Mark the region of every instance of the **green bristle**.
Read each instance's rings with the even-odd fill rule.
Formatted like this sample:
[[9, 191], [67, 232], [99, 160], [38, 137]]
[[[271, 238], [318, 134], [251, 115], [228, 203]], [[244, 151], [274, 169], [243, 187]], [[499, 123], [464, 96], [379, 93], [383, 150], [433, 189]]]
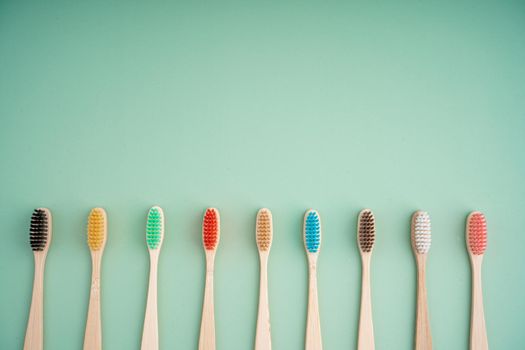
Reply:
[[146, 238], [147, 244], [150, 249], [157, 249], [161, 243], [163, 231], [163, 221], [162, 212], [156, 206], [150, 209], [148, 214], [147, 221], [146, 234]]

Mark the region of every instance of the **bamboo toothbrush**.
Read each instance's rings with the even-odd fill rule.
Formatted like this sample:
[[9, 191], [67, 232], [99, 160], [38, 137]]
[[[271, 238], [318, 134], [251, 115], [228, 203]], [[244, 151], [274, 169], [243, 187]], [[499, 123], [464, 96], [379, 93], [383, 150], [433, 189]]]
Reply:
[[482, 289], [482, 282], [481, 273], [483, 257], [487, 246], [487, 229], [485, 216], [479, 212], [473, 212], [467, 217], [466, 234], [467, 247], [471, 262], [472, 274], [472, 295], [471, 318], [470, 350], [488, 350], [488, 342], [484, 315]]
[[256, 223], [256, 239], [260, 260], [260, 282], [259, 305], [257, 324], [255, 346], [255, 350], [272, 350], [271, 339], [270, 316], [268, 297], [268, 291], [267, 268], [269, 254], [272, 242], [273, 234], [272, 215], [269, 209], [263, 208], [258, 211]]
[[321, 241], [321, 223], [319, 214], [316, 210], [310, 209], [305, 213], [303, 230], [304, 242], [308, 260], [309, 272], [309, 294], [307, 320], [305, 343], [305, 350], [322, 350], [322, 344], [321, 329], [318, 300], [317, 279], [317, 261], [320, 249]]
[[358, 341], [358, 350], [371, 350], [375, 349], [374, 334], [372, 316], [372, 312], [370, 278], [370, 263], [373, 247], [375, 240], [375, 219], [371, 209], [365, 209], [360, 212], [358, 219], [358, 230], [357, 239], [362, 261], [362, 278], [361, 301]]
[[429, 251], [431, 243], [431, 226], [429, 214], [422, 211], [417, 211], [412, 215], [411, 236], [412, 245], [417, 265], [417, 306], [416, 323], [415, 350], [432, 350], [432, 341], [427, 300], [426, 282], [425, 281], [427, 255]]
[[206, 259], [206, 276], [204, 297], [199, 342], [199, 350], [214, 350], [216, 346], [215, 339], [214, 301], [213, 283], [214, 277], [214, 262], [216, 250], [220, 239], [220, 218], [218, 210], [214, 208], [208, 208], [204, 214], [202, 230], [202, 236]]
[[43, 302], [45, 262], [52, 236], [52, 219], [51, 212], [46, 208], [39, 208], [34, 210], [31, 219], [29, 234], [29, 243], [34, 255], [34, 260], [35, 264], [34, 271], [34, 278], [32, 299], [27, 327], [24, 345], [24, 350], [43, 350], [43, 337], [44, 333], [43, 326]]
[[98, 350], [102, 349], [102, 334], [101, 321], [100, 298], [101, 287], [100, 278], [101, 262], [103, 253], [107, 238], [107, 216], [105, 210], [101, 208], [93, 208], [89, 214], [87, 228], [87, 242], [91, 252], [92, 262], [92, 279], [91, 284], [89, 306], [87, 318], [84, 342], [84, 350]]
[[154, 206], [148, 212], [146, 228], [146, 241], [150, 257], [150, 268], [148, 294], [142, 339], [141, 350], [159, 350], [159, 345], [157, 307], [157, 274], [158, 260], [164, 236], [164, 214], [162, 209], [158, 206]]

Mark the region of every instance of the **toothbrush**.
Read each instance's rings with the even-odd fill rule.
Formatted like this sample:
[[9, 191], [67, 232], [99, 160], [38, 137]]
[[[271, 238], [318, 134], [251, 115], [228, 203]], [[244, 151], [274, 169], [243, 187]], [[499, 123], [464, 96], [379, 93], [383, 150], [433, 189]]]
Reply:
[[310, 209], [305, 213], [303, 231], [305, 248], [308, 260], [309, 272], [309, 294], [307, 320], [305, 343], [305, 350], [322, 350], [321, 328], [318, 302], [317, 279], [317, 261], [321, 243], [321, 223], [319, 214], [316, 210]]
[[269, 254], [272, 242], [273, 234], [272, 215], [269, 209], [263, 208], [258, 211], [256, 222], [256, 239], [260, 260], [260, 283], [259, 306], [256, 333], [255, 350], [272, 350], [271, 340], [270, 315], [269, 309], [268, 294], [267, 267]]
[[216, 250], [220, 239], [220, 218], [218, 210], [214, 208], [208, 208], [204, 214], [202, 230], [202, 236], [206, 259], [206, 276], [204, 297], [199, 342], [199, 350], [213, 350], [216, 348], [215, 337], [214, 302], [213, 290], [214, 270], [214, 262]]
[[481, 271], [483, 258], [487, 245], [487, 229], [485, 216], [479, 212], [471, 212], [467, 219], [466, 234], [467, 247], [471, 262], [472, 274], [472, 294], [470, 348], [472, 350], [488, 350], [488, 344], [483, 305]]
[[141, 350], [159, 350], [159, 345], [157, 307], [157, 274], [158, 260], [164, 236], [164, 214], [162, 209], [158, 206], [154, 206], [148, 212], [146, 228], [146, 241], [150, 257], [150, 268], [148, 294], [142, 339]]
[[365, 209], [360, 212], [358, 219], [358, 230], [357, 239], [362, 262], [362, 278], [361, 301], [358, 341], [358, 350], [371, 350], [375, 349], [374, 334], [372, 316], [370, 277], [370, 263], [373, 247], [375, 240], [375, 219], [371, 209]]
[[24, 350], [43, 350], [43, 306], [44, 278], [45, 262], [52, 236], [52, 219], [51, 212], [46, 208], [39, 208], [34, 210], [31, 219], [29, 237], [30, 246], [33, 252], [35, 265], [34, 270], [34, 278], [32, 299], [27, 327], [24, 345]]
[[92, 279], [91, 284], [89, 306], [87, 318], [83, 350], [98, 350], [102, 349], [102, 332], [101, 325], [100, 294], [101, 288], [100, 279], [101, 261], [107, 237], [107, 216], [105, 210], [101, 208], [93, 208], [89, 214], [87, 228], [87, 240], [88, 246], [91, 252], [92, 262]]
[[425, 278], [426, 270], [426, 261], [431, 243], [431, 226], [429, 214], [423, 211], [417, 211], [412, 215], [411, 236], [412, 245], [417, 265], [417, 306], [416, 323], [415, 350], [432, 350], [432, 341], [427, 300], [427, 295]]

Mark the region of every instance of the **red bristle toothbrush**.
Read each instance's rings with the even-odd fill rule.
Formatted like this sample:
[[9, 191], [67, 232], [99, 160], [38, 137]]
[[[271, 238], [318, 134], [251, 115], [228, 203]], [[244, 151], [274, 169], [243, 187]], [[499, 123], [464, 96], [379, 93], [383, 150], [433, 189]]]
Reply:
[[199, 350], [215, 350], [216, 346], [215, 337], [214, 305], [213, 286], [214, 262], [216, 250], [219, 242], [220, 234], [220, 219], [218, 210], [214, 208], [208, 208], [204, 214], [202, 232], [203, 245], [205, 250], [206, 260], [206, 273], [205, 288], [202, 315], [199, 343]]
[[487, 245], [487, 229], [485, 216], [479, 212], [473, 212], [467, 217], [466, 232], [466, 239], [467, 247], [471, 262], [472, 272], [472, 295], [471, 318], [470, 350], [488, 350], [488, 344], [483, 305], [482, 286], [481, 271], [483, 258]]

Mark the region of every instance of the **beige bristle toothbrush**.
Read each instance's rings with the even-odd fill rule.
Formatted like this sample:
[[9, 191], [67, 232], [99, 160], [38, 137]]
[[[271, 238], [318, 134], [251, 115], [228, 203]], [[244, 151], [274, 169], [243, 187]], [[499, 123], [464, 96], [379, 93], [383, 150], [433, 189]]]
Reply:
[[305, 350], [322, 350], [322, 345], [321, 328], [318, 299], [317, 278], [317, 261], [321, 244], [321, 223], [319, 213], [315, 210], [311, 209], [305, 212], [303, 230], [304, 244], [308, 260], [309, 280], [309, 288], [307, 320], [305, 343]]
[[371, 350], [375, 349], [371, 296], [370, 275], [370, 262], [373, 248], [375, 241], [375, 218], [373, 212], [369, 209], [364, 209], [359, 213], [357, 229], [357, 239], [362, 262], [362, 278], [361, 301], [358, 340], [358, 350]]
[[149, 209], [147, 217], [146, 230], [146, 241], [150, 257], [150, 267], [148, 293], [143, 331], [141, 347], [142, 350], [159, 350], [158, 320], [157, 297], [157, 282], [158, 260], [164, 236], [164, 214], [162, 208], [155, 206]]
[[39, 208], [34, 210], [31, 219], [29, 233], [29, 243], [34, 255], [34, 277], [32, 299], [25, 338], [24, 345], [24, 350], [43, 350], [43, 344], [44, 333], [43, 322], [43, 307], [45, 262], [52, 236], [52, 219], [51, 212], [46, 208]]
[[102, 349], [102, 338], [101, 315], [100, 304], [101, 294], [101, 286], [100, 275], [102, 258], [107, 238], [107, 216], [105, 210], [101, 208], [93, 208], [89, 214], [87, 228], [87, 242], [91, 253], [92, 263], [92, 278], [91, 283], [89, 304], [83, 350], [98, 350]]
[[256, 241], [259, 253], [260, 261], [260, 282], [259, 303], [257, 323], [255, 345], [255, 350], [272, 350], [271, 337], [270, 316], [268, 296], [268, 284], [267, 271], [268, 259], [273, 237], [272, 215], [269, 209], [263, 208], [258, 211], [256, 221]]
[[215, 350], [216, 346], [215, 335], [214, 298], [213, 283], [214, 285], [214, 262], [216, 250], [219, 243], [220, 235], [220, 218], [218, 210], [214, 208], [208, 208], [204, 215], [202, 229], [202, 237], [206, 260], [206, 276], [201, 325], [199, 341], [199, 350]]
[[470, 350], [488, 350], [488, 341], [484, 314], [482, 290], [482, 263], [487, 244], [487, 229], [485, 216], [480, 212], [471, 212], [467, 219], [466, 230], [466, 237], [467, 249], [470, 257], [472, 272], [472, 298], [471, 315]]
[[417, 211], [412, 215], [411, 232], [411, 242], [417, 265], [417, 305], [416, 322], [415, 345], [415, 350], [432, 350], [432, 340], [427, 299], [426, 280], [426, 262], [431, 243], [431, 225], [429, 213], [422, 211]]

